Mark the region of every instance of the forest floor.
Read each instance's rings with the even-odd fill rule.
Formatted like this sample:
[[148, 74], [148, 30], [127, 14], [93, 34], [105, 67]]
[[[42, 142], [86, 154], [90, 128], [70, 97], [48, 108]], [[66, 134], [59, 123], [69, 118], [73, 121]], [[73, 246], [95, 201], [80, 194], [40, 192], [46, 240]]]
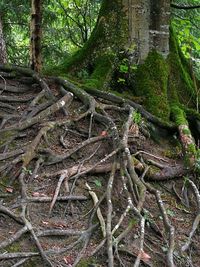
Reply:
[[[91, 113], [87, 113], [88, 108], [81, 97], [73, 91], [74, 97], [68, 93], [67, 97], [61, 95], [61, 86], [49, 79], [46, 84], [38, 84], [39, 80], [25, 77], [12, 76], [12, 72], [1, 72], [0, 115], [1, 120], [0, 133], [0, 267], [17, 266], [84, 266], [108, 266], [108, 262], [114, 258], [114, 266], [174, 266], [187, 267], [200, 266], [200, 239], [198, 225], [199, 220], [198, 181], [196, 175], [188, 176], [184, 169], [183, 156], [176, 134], [171, 135], [163, 130], [163, 135], [157, 136], [158, 132], [150, 130], [150, 124], [136, 112], [126, 107], [98, 97], [94, 97], [100, 117]], [[127, 141], [127, 145], [122, 152], [115, 143], [115, 139]], [[48, 85], [52, 94], [50, 99], [40, 87]], [[175, 179], [167, 174], [171, 169], [177, 170]], [[145, 184], [145, 194], [141, 194], [141, 183]], [[93, 207], [98, 202], [98, 210]], [[118, 136], [113, 138], [113, 132]], [[130, 152], [126, 158], [126, 153]]]

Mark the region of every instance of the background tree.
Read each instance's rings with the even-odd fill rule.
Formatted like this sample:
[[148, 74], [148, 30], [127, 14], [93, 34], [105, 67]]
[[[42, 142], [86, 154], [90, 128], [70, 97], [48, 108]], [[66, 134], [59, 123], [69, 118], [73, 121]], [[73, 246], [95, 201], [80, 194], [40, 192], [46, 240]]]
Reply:
[[6, 46], [3, 33], [3, 27], [1, 15], [0, 13], [0, 63], [7, 63], [7, 57]]
[[31, 67], [31, 68], [37, 72], [40, 72], [42, 67], [41, 48], [42, 28], [42, 0], [32, 0], [31, 13], [31, 23], [30, 30], [31, 28], [30, 47]]

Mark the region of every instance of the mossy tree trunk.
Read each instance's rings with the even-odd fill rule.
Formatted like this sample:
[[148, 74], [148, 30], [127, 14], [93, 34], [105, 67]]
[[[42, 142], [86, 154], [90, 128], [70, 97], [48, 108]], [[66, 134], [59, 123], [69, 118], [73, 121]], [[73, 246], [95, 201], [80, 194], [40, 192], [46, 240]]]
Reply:
[[[77, 71], [84, 69], [88, 71], [90, 76], [85, 85], [91, 87], [104, 88], [114, 76], [112, 75], [114, 70], [116, 71], [116, 63], [123, 62], [123, 56], [128, 62], [129, 70], [134, 69], [130, 76], [135, 78], [130, 82], [135, 85], [132, 87], [132, 93], [137, 96], [143, 99], [143, 104], [147, 110], [164, 121], [168, 121], [173, 120], [177, 125], [182, 142], [184, 151], [192, 160], [195, 153], [195, 144], [191, 134], [187, 120], [187, 114], [192, 114], [191, 109], [195, 110], [196, 94], [190, 68], [179, 48], [177, 40], [170, 26], [170, 0], [111, 0], [109, 1], [103, 0], [96, 26], [90, 38], [81, 51], [78, 51], [65, 66], [65, 70], [73, 74]], [[198, 125], [200, 121], [198, 113], [195, 113], [195, 118]]]
[[77, 68], [79, 69], [103, 54], [117, 55], [119, 53], [123, 51], [129, 52], [130, 59], [132, 55], [133, 62], [138, 60], [143, 61], [152, 49], [155, 49], [166, 57], [169, 52], [169, 27], [170, 1], [158, 0], [151, 1], [149, 0], [111, 0], [109, 1], [103, 0], [95, 28], [92, 33], [90, 38], [82, 49], [75, 54], [65, 67], [67, 71], [72, 71]]

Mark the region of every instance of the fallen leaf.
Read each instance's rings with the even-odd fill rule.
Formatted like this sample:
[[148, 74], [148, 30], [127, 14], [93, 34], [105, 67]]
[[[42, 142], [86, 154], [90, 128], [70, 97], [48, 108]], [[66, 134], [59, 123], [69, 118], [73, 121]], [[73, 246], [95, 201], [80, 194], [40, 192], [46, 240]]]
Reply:
[[100, 135], [101, 136], [107, 136], [108, 135], [107, 131], [102, 131]]
[[73, 260], [72, 256], [68, 255], [70, 256], [67, 256], [63, 257], [63, 259], [67, 265], [69, 267], [71, 267], [73, 262]]
[[33, 191], [32, 196], [36, 197], [40, 196], [40, 193], [38, 192], [34, 192]]
[[150, 255], [146, 253], [142, 250], [140, 253], [140, 258], [145, 261], [147, 261], [151, 259], [151, 256]]
[[42, 197], [46, 197], [48, 196], [44, 193], [41, 193], [40, 196]]
[[50, 223], [46, 221], [42, 221], [42, 222], [44, 225], [48, 225]]
[[6, 192], [11, 193], [13, 193], [13, 188], [9, 187], [6, 187]]
[[46, 197], [48, 196], [44, 193], [34, 192], [32, 194], [33, 197]]

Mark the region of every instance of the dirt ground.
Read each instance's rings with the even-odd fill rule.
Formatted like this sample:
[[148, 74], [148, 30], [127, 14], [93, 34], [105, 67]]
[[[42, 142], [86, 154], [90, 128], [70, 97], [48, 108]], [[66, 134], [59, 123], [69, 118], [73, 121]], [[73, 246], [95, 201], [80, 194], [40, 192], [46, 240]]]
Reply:
[[[183, 252], [183, 246], [187, 242], [199, 213], [199, 208], [194, 189], [188, 183], [188, 179], [194, 180], [197, 190], [200, 182], [196, 174], [185, 175], [161, 181], [155, 180], [136, 167], [136, 173], [140, 180], [150, 184], [160, 195], [164, 209], [165, 219], [155, 194], [150, 190], [146, 191], [145, 200], [138, 216], [132, 207], [126, 211], [129, 201], [126, 193], [130, 191], [129, 176], [120, 172], [120, 168], [116, 167], [111, 193], [112, 210], [109, 212], [108, 190], [113, 160], [117, 156], [117, 165], [123, 158], [123, 154], [108, 155], [113, 152], [113, 146], [111, 126], [88, 116], [76, 120], [77, 116], [87, 111], [85, 104], [75, 95], [70, 105], [48, 114], [27, 127], [19, 130], [21, 123], [32, 119], [45, 110], [62, 97], [58, 85], [49, 81], [48, 84], [55, 98], [52, 103], [46, 96], [42, 96], [36, 103], [31, 105], [32, 101], [41, 91], [41, 87], [35, 82], [27, 78], [10, 78], [1, 79], [0, 110], [1, 123], [0, 130], [0, 266], [4, 267], [17, 266], [53, 266], [57, 267], [66, 266], [100, 266], [108, 266], [108, 241], [104, 241], [100, 247], [102, 240], [107, 240], [103, 236], [99, 218], [94, 211], [94, 199], [91, 194], [95, 194], [97, 201], [101, 200], [99, 204], [100, 211], [107, 230], [108, 222], [111, 221], [111, 230], [118, 224], [118, 227], [112, 236], [113, 248], [114, 266], [152, 266], [159, 267], [170, 266], [167, 260], [167, 256], [171, 247], [170, 238], [175, 239], [172, 251], [174, 266], [181, 267], [200, 267], [200, 241], [199, 228], [195, 229], [187, 249]], [[183, 156], [176, 134], [170, 135], [165, 131], [161, 137], [146, 120], [141, 118], [137, 123], [133, 122], [129, 130], [128, 145], [132, 156], [145, 166], [146, 164], [157, 171], [159, 166], [165, 165], [175, 167], [183, 163]], [[112, 119], [117, 128], [119, 139], [123, 137], [124, 125], [128, 116], [127, 111], [122, 107], [107, 100], [100, 98], [95, 98], [99, 106], [106, 105], [105, 114], [101, 110], [99, 113]], [[50, 121], [58, 124], [51, 127], [35, 141], [39, 133]], [[17, 88], [23, 88], [22, 92], [15, 93], [8, 90], [10, 86]], [[116, 246], [114, 245], [119, 236], [124, 233], [129, 230]], [[141, 217], [145, 219], [144, 228], [144, 238], [141, 223]], [[139, 265], [134, 265], [137, 258], [141, 260]], [[134, 184], [134, 192], [138, 193], [138, 188]], [[31, 152], [30, 160], [25, 164], [28, 156]], [[95, 140], [82, 145], [87, 140]], [[173, 227], [174, 235], [169, 234]], [[170, 225], [166, 227], [165, 218]]]

